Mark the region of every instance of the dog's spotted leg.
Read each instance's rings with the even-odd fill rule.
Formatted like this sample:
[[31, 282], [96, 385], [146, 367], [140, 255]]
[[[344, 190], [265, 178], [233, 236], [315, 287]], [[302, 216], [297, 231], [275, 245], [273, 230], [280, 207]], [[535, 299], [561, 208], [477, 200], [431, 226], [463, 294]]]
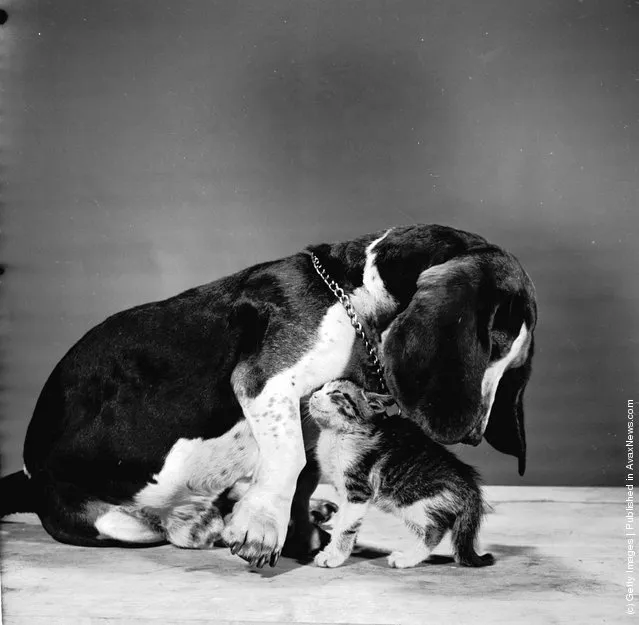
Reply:
[[223, 532], [223, 538], [232, 551], [253, 565], [260, 567], [269, 562], [273, 567], [279, 558], [286, 537], [292, 502], [298, 476], [306, 462], [300, 418], [299, 395], [295, 388], [294, 376], [287, 372], [271, 377], [257, 396], [251, 398], [246, 391], [244, 372], [236, 370], [233, 377], [234, 390], [259, 448], [259, 463], [249, 490], [235, 506], [233, 513]]
[[177, 547], [196, 549], [211, 549], [220, 538], [224, 523], [215, 501], [203, 501], [199, 502], [193, 502], [173, 508], [164, 523], [164, 527], [168, 540]]

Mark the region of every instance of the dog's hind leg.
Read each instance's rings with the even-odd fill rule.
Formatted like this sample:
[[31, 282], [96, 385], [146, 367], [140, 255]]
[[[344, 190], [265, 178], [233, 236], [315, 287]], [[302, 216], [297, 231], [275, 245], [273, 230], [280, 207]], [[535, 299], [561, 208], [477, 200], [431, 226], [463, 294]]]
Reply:
[[154, 544], [165, 542], [164, 534], [157, 524], [134, 511], [130, 511], [125, 507], [107, 505], [108, 509], [96, 518], [94, 525], [98, 532], [98, 540], [117, 541], [122, 543], [143, 545]]
[[221, 533], [224, 527], [222, 516], [215, 500], [208, 501], [197, 501], [182, 505], [172, 509], [163, 524], [168, 540], [177, 547], [196, 549], [211, 549], [221, 537]]
[[53, 482], [44, 485], [33, 479], [35, 489], [39, 492], [37, 513], [45, 530], [56, 540], [63, 543], [80, 546], [102, 547], [121, 546], [142, 546], [166, 542], [164, 534], [153, 522], [125, 506], [119, 506], [101, 501], [88, 495], [80, 488], [69, 483]]

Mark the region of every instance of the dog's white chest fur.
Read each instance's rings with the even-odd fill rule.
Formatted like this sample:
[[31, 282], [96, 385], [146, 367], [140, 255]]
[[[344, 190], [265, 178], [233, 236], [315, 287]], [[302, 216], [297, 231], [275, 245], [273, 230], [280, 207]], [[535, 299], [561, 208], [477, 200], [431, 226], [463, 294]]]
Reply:
[[341, 304], [335, 303], [327, 311], [318, 329], [316, 341], [309, 351], [301, 357], [299, 361], [289, 369], [274, 377], [292, 378], [300, 396], [305, 395], [326, 382], [342, 375], [350, 359], [355, 337], [355, 332], [344, 309]]

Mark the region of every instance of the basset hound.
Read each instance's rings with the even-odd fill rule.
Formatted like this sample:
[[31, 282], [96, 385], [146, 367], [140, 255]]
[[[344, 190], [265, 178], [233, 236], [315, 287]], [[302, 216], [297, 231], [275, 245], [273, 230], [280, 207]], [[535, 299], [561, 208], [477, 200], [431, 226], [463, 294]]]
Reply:
[[[206, 548], [221, 539], [236, 553], [254, 565], [274, 564], [284, 548], [294, 553], [319, 547], [317, 531], [309, 519], [309, 498], [317, 483], [317, 470], [307, 458], [299, 402], [327, 381], [345, 377], [372, 389], [376, 380], [365, 344], [360, 340], [345, 306], [345, 300], [381, 358], [386, 383], [405, 417], [417, 422], [436, 442], [477, 444], [484, 438], [499, 451], [518, 457], [520, 475], [525, 469], [523, 394], [530, 372], [537, 312], [533, 283], [514, 256], [477, 235], [439, 225], [414, 225], [393, 228], [344, 242], [312, 245], [293, 256], [257, 265], [159, 302], [145, 304], [113, 315], [84, 335], [54, 368], [37, 401], [24, 446], [24, 470], [0, 480], [0, 513], [35, 511], [50, 536], [64, 543], [89, 546], [152, 544], [166, 540], [183, 547]], [[320, 275], [322, 271], [341, 291], [341, 302]], [[235, 506], [223, 511], [224, 496]]]

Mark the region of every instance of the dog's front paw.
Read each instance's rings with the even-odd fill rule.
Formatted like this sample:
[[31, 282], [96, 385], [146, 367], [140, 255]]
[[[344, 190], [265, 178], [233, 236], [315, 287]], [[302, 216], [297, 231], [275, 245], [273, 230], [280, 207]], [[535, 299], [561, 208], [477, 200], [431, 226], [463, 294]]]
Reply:
[[330, 546], [317, 554], [314, 559], [314, 564], [319, 567], [328, 568], [334, 568], [339, 566], [345, 562], [349, 555], [330, 548]]
[[257, 493], [249, 493], [235, 505], [232, 515], [222, 534], [223, 541], [231, 548], [231, 553], [238, 555], [253, 566], [262, 567], [268, 562], [271, 566], [275, 566], [281, 553], [288, 523], [288, 508], [277, 507]]

